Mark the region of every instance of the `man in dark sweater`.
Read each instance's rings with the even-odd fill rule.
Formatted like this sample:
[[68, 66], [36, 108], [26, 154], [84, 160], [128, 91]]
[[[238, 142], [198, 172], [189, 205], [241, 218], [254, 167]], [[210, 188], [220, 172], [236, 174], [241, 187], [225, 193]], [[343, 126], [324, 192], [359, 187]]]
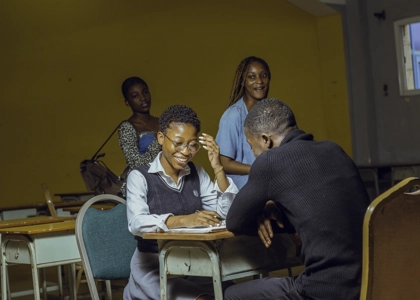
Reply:
[[267, 278], [245, 282], [232, 286], [225, 291], [225, 299], [300, 299], [353, 300], [359, 299], [361, 276], [362, 246], [362, 228], [364, 215], [369, 203], [369, 197], [354, 162], [338, 145], [330, 141], [314, 141], [312, 135], [298, 129], [293, 113], [287, 105], [276, 99], [264, 99], [255, 105], [246, 118], [244, 127], [247, 140], [257, 158], [251, 168], [248, 182], [238, 193], [231, 207], [226, 220], [228, 229], [234, 233], [253, 234], [257, 232], [267, 248], [271, 245], [272, 231], [270, 220], [275, 220], [283, 228], [283, 214], [294, 228], [301, 239], [305, 270], [295, 278]]

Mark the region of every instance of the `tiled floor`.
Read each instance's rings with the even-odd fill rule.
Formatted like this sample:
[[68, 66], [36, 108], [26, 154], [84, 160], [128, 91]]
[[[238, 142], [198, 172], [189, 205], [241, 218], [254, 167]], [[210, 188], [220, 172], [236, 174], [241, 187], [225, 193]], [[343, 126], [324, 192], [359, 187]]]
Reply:
[[[32, 282], [31, 271], [29, 266], [16, 265], [9, 267], [9, 273], [11, 292], [17, 292], [32, 289]], [[78, 294], [78, 299], [90, 299], [89, 291], [86, 283], [81, 283]], [[56, 282], [57, 274], [57, 267], [46, 268], [46, 276], [48, 282]], [[288, 276], [287, 270], [280, 270], [270, 274], [270, 276], [281, 277]], [[116, 289], [113, 295], [113, 300], [118, 300], [122, 299], [122, 294], [121, 289]], [[53, 291], [48, 293], [48, 300], [54, 300], [58, 299], [58, 291]], [[303, 267], [293, 267], [292, 270], [293, 276], [299, 274], [303, 269]], [[28, 296], [16, 297], [11, 299], [30, 300], [34, 299], [33, 295], [26, 295]], [[112, 284], [118, 287], [123, 287], [126, 283], [123, 281], [117, 281]], [[235, 282], [240, 282], [252, 279], [251, 277], [247, 277], [239, 280], [235, 280]], [[64, 295], [68, 295], [68, 289], [64, 290]]]

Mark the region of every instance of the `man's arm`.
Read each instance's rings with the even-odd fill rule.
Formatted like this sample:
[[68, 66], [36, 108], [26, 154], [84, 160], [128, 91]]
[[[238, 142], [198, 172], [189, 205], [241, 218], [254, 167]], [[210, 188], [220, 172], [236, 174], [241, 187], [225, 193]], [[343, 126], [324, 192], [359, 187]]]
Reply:
[[236, 196], [228, 213], [226, 221], [227, 229], [233, 232], [247, 234], [257, 234], [257, 219], [262, 213], [266, 203], [270, 200], [269, 193], [269, 189], [271, 173], [271, 167], [267, 160], [267, 155], [262, 154], [252, 165], [248, 181]]

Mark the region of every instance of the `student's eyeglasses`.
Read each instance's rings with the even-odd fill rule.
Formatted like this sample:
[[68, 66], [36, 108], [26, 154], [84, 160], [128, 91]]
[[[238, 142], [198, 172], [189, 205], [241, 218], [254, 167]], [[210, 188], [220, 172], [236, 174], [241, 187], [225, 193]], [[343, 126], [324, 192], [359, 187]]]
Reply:
[[174, 149], [178, 152], [182, 152], [187, 146], [188, 148], [188, 149], [191, 154], [196, 154], [194, 153], [198, 152], [202, 145], [195, 141], [193, 141], [188, 144], [184, 144], [176, 142], [169, 138], [168, 136], [164, 135], [169, 140], [171, 141], [174, 147]]

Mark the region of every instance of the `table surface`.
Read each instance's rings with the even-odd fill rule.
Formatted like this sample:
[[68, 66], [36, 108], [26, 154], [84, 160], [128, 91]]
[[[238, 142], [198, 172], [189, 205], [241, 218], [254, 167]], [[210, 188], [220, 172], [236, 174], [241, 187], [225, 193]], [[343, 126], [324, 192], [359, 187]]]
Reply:
[[37, 216], [35, 217], [25, 218], [8, 220], [0, 221], [0, 229], [7, 228], [25, 226], [40, 224], [52, 223], [56, 223], [70, 220], [74, 220], [74, 217], [63, 217], [41, 216]]
[[75, 197], [87, 195], [93, 195], [96, 193], [93, 191], [84, 191], [80, 192], [75, 192], [59, 193], [55, 193], [54, 196], [64, 197], [68, 196], [67, 197], [75, 196]]
[[0, 234], [28, 234], [26, 235], [38, 234], [48, 232], [53, 232], [71, 230], [75, 230], [75, 220], [62, 221], [61, 222], [42, 224], [26, 226], [14, 227], [0, 229]]
[[[94, 204], [89, 207], [94, 208], [100, 210], [108, 210], [116, 206], [114, 205], [116, 204], [107, 203], [103, 203], [105, 204]], [[82, 207], [79, 202], [79, 204], [78, 206], [68, 207], [63, 208], [63, 211], [72, 212], [70, 213], [75, 213], [79, 212]]]
[[208, 241], [224, 239], [234, 237], [234, 233], [227, 230], [223, 230], [221, 231], [205, 233], [180, 233], [174, 232], [144, 233], [142, 236], [143, 239], [170, 240], [181, 240], [204, 241]]

